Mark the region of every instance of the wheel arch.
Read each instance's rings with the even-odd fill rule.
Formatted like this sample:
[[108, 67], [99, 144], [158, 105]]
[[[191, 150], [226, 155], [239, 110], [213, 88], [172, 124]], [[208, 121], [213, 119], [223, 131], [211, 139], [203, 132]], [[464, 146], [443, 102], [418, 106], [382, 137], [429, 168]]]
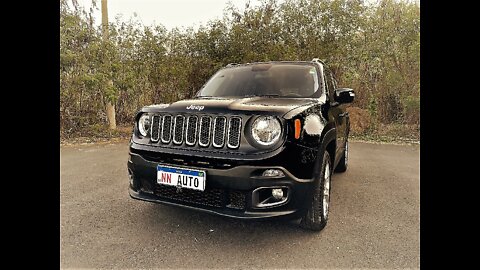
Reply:
[[315, 162], [313, 175], [315, 179], [319, 176], [322, 162], [323, 161], [324, 151], [328, 151], [330, 158], [332, 169], [333, 171], [334, 167], [336, 147], [336, 139], [337, 135], [336, 133], [336, 129], [332, 127], [326, 131], [325, 132], [322, 137], [316, 161]]

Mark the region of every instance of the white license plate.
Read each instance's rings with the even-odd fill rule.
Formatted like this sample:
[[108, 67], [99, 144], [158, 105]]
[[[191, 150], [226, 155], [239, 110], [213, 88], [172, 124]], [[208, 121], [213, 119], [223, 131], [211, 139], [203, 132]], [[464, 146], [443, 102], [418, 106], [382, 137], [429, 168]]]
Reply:
[[172, 186], [203, 191], [205, 190], [206, 179], [206, 175], [205, 171], [204, 171], [167, 166], [161, 165], [157, 165], [157, 183], [159, 184]]

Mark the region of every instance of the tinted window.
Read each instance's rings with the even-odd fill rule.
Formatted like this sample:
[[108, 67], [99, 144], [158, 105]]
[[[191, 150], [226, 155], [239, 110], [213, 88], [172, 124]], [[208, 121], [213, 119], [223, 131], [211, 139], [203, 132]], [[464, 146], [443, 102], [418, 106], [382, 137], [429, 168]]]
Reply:
[[317, 70], [314, 65], [308, 64], [257, 64], [223, 69], [218, 72], [205, 84], [204, 88], [200, 91], [199, 96], [231, 97], [256, 96], [269, 95], [287, 97], [310, 97], [317, 96], [319, 87], [318, 76]]

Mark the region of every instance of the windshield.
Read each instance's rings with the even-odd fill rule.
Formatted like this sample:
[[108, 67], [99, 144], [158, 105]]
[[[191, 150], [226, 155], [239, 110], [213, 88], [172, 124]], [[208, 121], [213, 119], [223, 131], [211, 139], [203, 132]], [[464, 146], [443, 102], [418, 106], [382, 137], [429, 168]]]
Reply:
[[217, 72], [205, 85], [197, 96], [232, 97], [259, 96], [301, 97], [312, 97], [317, 96], [319, 87], [317, 70], [313, 64], [279, 64], [264, 63], [223, 69]]

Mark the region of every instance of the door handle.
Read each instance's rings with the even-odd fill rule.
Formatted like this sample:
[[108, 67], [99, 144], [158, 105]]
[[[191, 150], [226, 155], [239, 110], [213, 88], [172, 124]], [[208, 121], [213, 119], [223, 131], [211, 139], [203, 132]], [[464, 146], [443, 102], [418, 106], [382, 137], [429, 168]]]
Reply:
[[344, 113], [339, 114], [339, 117], [344, 117], [348, 115], [348, 112], [344, 112]]

